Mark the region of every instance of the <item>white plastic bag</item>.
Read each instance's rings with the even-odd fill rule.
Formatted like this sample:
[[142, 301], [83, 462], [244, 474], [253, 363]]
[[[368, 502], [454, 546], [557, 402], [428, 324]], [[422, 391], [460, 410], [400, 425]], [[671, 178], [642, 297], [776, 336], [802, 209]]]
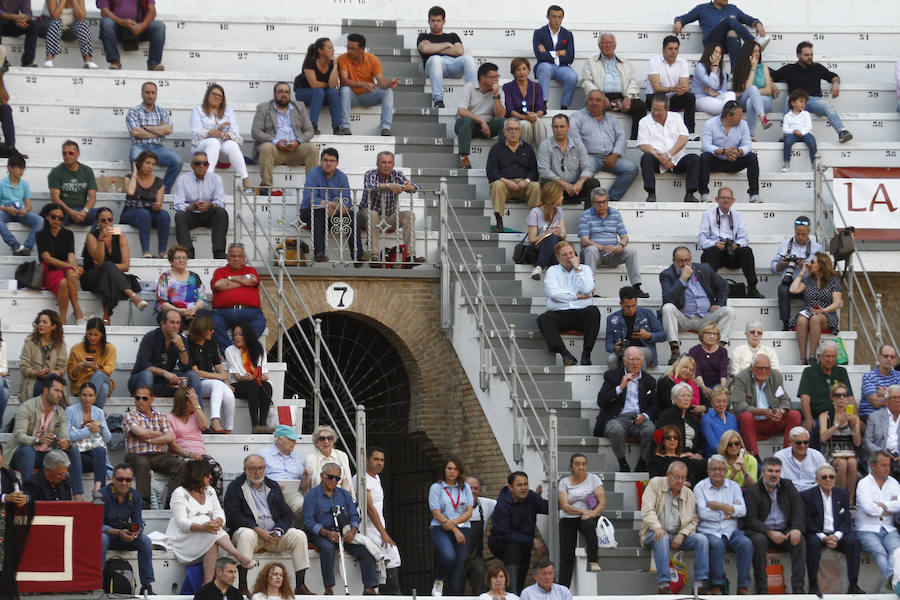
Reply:
[[616, 548], [617, 544], [614, 527], [607, 517], [601, 515], [598, 520], [596, 531], [599, 548]]

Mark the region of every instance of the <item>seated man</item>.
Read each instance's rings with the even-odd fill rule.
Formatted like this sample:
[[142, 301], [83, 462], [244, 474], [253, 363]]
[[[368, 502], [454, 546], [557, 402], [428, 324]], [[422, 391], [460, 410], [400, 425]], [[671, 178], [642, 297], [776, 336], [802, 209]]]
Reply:
[[592, 434], [598, 437], [602, 436], [608, 439], [612, 450], [618, 461], [620, 472], [630, 472], [631, 470], [625, 457], [626, 445], [626, 436], [632, 436], [640, 440], [640, 457], [635, 469], [639, 472], [646, 471], [650, 456], [653, 451], [655, 426], [652, 419], [657, 416], [656, 379], [643, 369], [644, 364], [642, 352], [636, 346], [630, 346], [624, 351], [623, 368], [610, 368], [604, 374], [604, 380], [597, 397], [597, 404], [601, 408]]
[[825, 458], [817, 449], [809, 448], [810, 436], [808, 431], [799, 425], [789, 431], [791, 445], [776, 452], [774, 456], [782, 462], [782, 476], [792, 482], [799, 492], [803, 492], [816, 486], [817, 468], [828, 463]]
[[757, 156], [753, 151], [751, 137], [748, 125], [743, 119], [743, 110], [736, 101], [725, 102], [721, 115], [711, 118], [705, 123], [701, 137], [700, 202], [709, 201], [709, 179], [712, 172], [736, 173], [746, 169], [749, 187], [748, 191], [750, 203], [762, 202], [759, 193], [759, 168]]
[[[459, 158], [458, 169], [471, 169], [469, 156], [472, 137], [490, 139], [500, 134], [506, 112], [500, 92], [498, 68], [494, 63], [486, 62], [478, 67], [477, 81], [467, 82], [459, 93], [457, 113], [457, 117], [454, 128], [457, 138]], [[443, 108], [443, 101], [439, 102]]]
[[800, 412], [791, 408], [791, 399], [783, 388], [783, 376], [778, 370], [772, 369], [769, 357], [759, 352], [751, 361], [751, 366], [737, 373], [730, 384], [731, 410], [737, 417], [741, 435], [750, 454], [759, 456], [758, 437], [766, 439], [777, 433], [783, 433], [783, 448], [790, 446], [790, 431], [801, 424]]
[[101, 17], [99, 34], [110, 69], [117, 70], [122, 68], [117, 42], [121, 39], [124, 50], [137, 50], [137, 42], [150, 41], [147, 68], [151, 71], [163, 71], [164, 67], [161, 62], [165, 38], [165, 23], [156, 19], [155, 0], [97, 0], [97, 6], [100, 10]]
[[537, 152], [538, 171], [542, 186], [551, 180], [563, 187], [564, 203], [584, 203], [588, 209], [591, 190], [601, 184], [594, 177], [593, 162], [580, 139], [569, 135], [570, 121], [567, 115], [560, 113], [553, 117], [551, 123], [553, 137], [544, 140], [539, 146]]
[[143, 510], [150, 509], [150, 471], [166, 474], [170, 479], [165, 500], [165, 508], [169, 507], [169, 498], [181, 479], [181, 474], [185, 463], [178, 457], [168, 453], [169, 444], [175, 441], [175, 435], [165, 415], [152, 408], [154, 399], [152, 389], [149, 385], [140, 384], [133, 390], [135, 409], [126, 411], [122, 421], [123, 432], [125, 436], [125, 462], [132, 467], [135, 479], [135, 486], [139, 493]]
[[849, 403], [855, 405], [852, 389], [846, 369], [836, 364], [838, 350], [836, 343], [830, 340], [822, 340], [817, 350], [817, 362], [805, 368], [802, 372], [797, 394], [801, 401], [802, 424], [813, 436], [813, 446], [818, 447], [818, 416], [832, 408], [833, 404], [830, 393], [830, 389], [833, 384], [839, 381], [845, 384], [850, 395]]
[[308, 172], [299, 213], [301, 221], [313, 230], [314, 260], [318, 262], [325, 262], [329, 260], [325, 252], [326, 223], [336, 216], [348, 218], [351, 224], [349, 228], [341, 225], [342, 236], [346, 234], [352, 260], [362, 255], [361, 242], [358, 235], [359, 222], [354, 225], [354, 215], [348, 180], [346, 174], [338, 168], [339, 154], [335, 148], [327, 147], [321, 153], [319, 166], [315, 167]]
[[503, 561], [509, 575], [509, 590], [517, 594], [523, 590], [533, 547], [539, 556], [547, 553], [547, 548], [540, 539], [535, 536], [537, 514], [548, 514], [548, 501], [541, 497], [541, 484], [535, 491], [529, 490], [528, 475], [520, 470], [509, 474], [506, 487], [500, 491], [491, 519], [491, 529], [488, 539], [488, 547], [497, 558]]
[[695, 193], [699, 187], [700, 159], [696, 154], [685, 153], [685, 147], [689, 138], [689, 131], [679, 114], [669, 111], [669, 100], [664, 94], [658, 93], [652, 97], [650, 114], [640, 120], [637, 143], [643, 154], [641, 158], [641, 170], [644, 188], [648, 195], [645, 201], [656, 202], [656, 191], [655, 172], [685, 173], [685, 189], [684, 202], [698, 202]]
[[464, 76], [466, 83], [476, 82], [476, 62], [471, 54], [465, 54], [463, 45], [457, 33], [444, 33], [443, 29], [446, 18], [445, 10], [439, 6], [432, 6], [428, 12], [429, 33], [419, 33], [416, 42], [417, 50], [423, 60], [425, 71], [430, 81], [433, 104], [434, 108], [444, 108], [443, 95], [443, 78]]
[[757, 277], [753, 252], [749, 245], [749, 239], [742, 214], [733, 208], [734, 198], [731, 188], [722, 186], [715, 197], [717, 207], [711, 208], [703, 214], [700, 231], [697, 238], [698, 244], [703, 250], [700, 262], [708, 264], [716, 271], [723, 267], [741, 269], [747, 282], [747, 298], [764, 298], [757, 288]]
[[810, 238], [810, 218], [800, 215], [794, 221], [794, 236], [781, 242], [770, 266], [771, 272], [775, 274], [782, 273], [782, 278], [778, 288], [778, 296], [779, 318], [783, 324], [783, 331], [791, 330], [790, 324], [791, 314], [791, 298], [796, 297], [802, 297], [802, 294], [794, 295], [788, 292], [796, 270], [801, 269], [804, 262], [811, 263], [815, 261], [816, 254], [823, 251], [822, 245]]
[[859, 416], [865, 422], [870, 414], [885, 405], [889, 386], [900, 385], [900, 371], [893, 369], [897, 358], [896, 348], [889, 344], [883, 344], [878, 350], [877, 358], [877, 366], [871, 371], [864, 374], [862, 380], [862, 398], [859, 403]]
[[804, 594], [805, 543], [803, 537], [805, 518], [803, 500], [791, 481], [781, 478], [782, 462], [776, 457], [766, 457], [761, 464], [761, 476], [758, 482], [746, 491], [747, 513], [744, 528], [754, 547], [753, 563], [757, 595], [767, 592], [766, 555], [768, 548], [773, 547], [788, 551], [791, 558], [791, 590], [793, 594]]
[[165, 109], [157, 104], [157, 85], [151, 81], [147, 81], [141, 87], [142, 103], [130, 109], [126, 116], [126, 123], [131, 139], [131, 146], [129, 160], [133, 163], [142, 151], [153, 151], [157, 156], [158, 165], [167, 169], [163, 177], [165, 187], [165, 193], [171, 193], [175, 181], [181, 171], [183, 162], [180, 155], [162, 145], [166, 137], [173, 132], [171, 114]]
[[885, 451], [891, 455], [890, 468], [891, 475], [900, 480], [900, 385], [896, 384], [887, 387], [885, 405], [870, 414], [865, 428], [863, 442], [863, 450], [870, 455], [880, 451]]
[[753, 545], [738, 525], [738, 520], [746, 515], [746, 507], [740, 485], [725, 477], [728, 470], [727, 460], [719, 454], [714, 454], [708, 459], [707, 478], [698, 482], [694, 489], [697, 513], [699, 520], [697, 531], [706, 536], [709, 546], [709, 572], [710, 588], [709, 593], [714, 595], [723, 593], [723, 585], [727, 583], [724, 572], [724, 555], [726, 550], [736, 553], [738, 580], [738, 595], [747, 595], [751, 593], [752, 581], [750, 571], [753, 555]]
[[[711, 2], [697, 5], [689, 12], [676, 18], [673, 25], [672, 31], [677, 35], [681, 34], [683, 26], [698, 20], [703, 34], [702, 42], [704, 47], [713, 44], [719, 45], [723, 51], [728, 53], [733, 69], [742, 45], [742, 41], [751, 42], [757, 41], [764, 49], [770, 40], [766, 35], [762, 22], [744, 13], [726, 0], [715, 0]], [[746, 27], [754, 27], [759, 35], [755, 38]]]
[[97, 183], [92, 169], [86, 165], [79, 162], [80, 150], [76, 141], [66, 140], [62, 146], [62, 152], [63, 162], [51, 169], [47, 177], [51, 203], [59, 205], [65, 213], [64, 226], [72, 223], [90, 225], [95, 223], [98, 210], [95, 206], [96, 202]]
[[334, 562], [340, 537], [343, 537], [344, 550], [358, 560], [361, 572], [365, 595], [375, 594], [378, 584], [374, 559], [360, 539], [355, 541], [360, 523], [359, 515], [350, 493], [338, 486], [341, 476], [341, 467], [335, 463], [325, 463], [321, 470], [321, 483], [310, 490], [307, 496], [304, 507], [304, 523], [312, 544], [318, 548], [323, 582], [325, 587], [325, 595], [333, 595], [334, 579]]
[[259, 274], [255, 268], [247, 265], [245, 252], [243, 244], [235, 242], [228, 247], [227, 265], [215, 270], [211, 279], [213, 318], [215, 325], [215, 335], [216, 343], [222, 353], [232, 342], [228, 331], [236, 325], [243, 323], [250, 324], [258, 335], [262, 335], [266, 327], [266, 321], [262, 311], [259, 293]]
[[673, 264], [658, 275], [662, 290], [662, 321], [672, 352], [669, 364], [674, 364], [680, 354], [679, 332], [686, 329], [699, 330], [707, 321], [719, 324], [721, 344], [727, 344], [736, 313], [732, 307], [726, 306], [728, 294], [728, 283], [707, 264], [692, 263], [690, 251], [685, 246], [677, 246], [673, 252]]
[[38, 34], [38, 26], [33, 18], [32, 3], [27, 0], [4, 0], [0, 5], [0, 10], [2, 21], [0, 28], [0, 36], [5, 37], [12, 37], [16, 38], [25, 35], [21, 63], [21, 67], [37, 67], [34, 62], [36, 51], [36, 45]]
[[541, 193], [536, 156], [532, 147], [521, 139], [521, 125], [516, 118], [508, 118], [503, 129], [504, 137], [491, 147], [487, 160], [486, 171], [496, 224], [491, 230], [503, 234], [503, 216], [506, 202], [510, 199], [525, 199], [530, 209], [541, 203]]
[[640, 269], [636, 250], [629, 245], [629, 238], [620, 211], [609, 207], [610, 197], [601, 185], [591, 191], [591, 207], [584, 211], [579, 218], [578, 230], [581, 246], [581, 261], [593, 269], [601, 265], [614, 267], [625, 263], [631, 285], [637, 297], [648, 298], [649, 294], [642, 291]]
[[845, 554], [847, 566], [848, 594], [866, 594], [857, 584], [859, 572], [861, 544], [851, 525], [851, 509], [849, 495], [847, 491], [835, 487], [835, 470], [831, 465], [823, 464], [817, 468], [815, 473], [816, 485], [801, 493], [805, 507], [806, 538], [807, 550], [806, 562], [809, 591], [821, 598], [817, 582], [818, 571], [823, 548], [834, 550]]
[[578, 79], [578, 75], [571, 66], [575, 58], [574, 37], [570, 31], [561, 26], [564, 16], [564, 11], [559, 5], [551, 5], [547, 10], [546, 16], [549, 24], [536, 30], [533, 34], [533, 49], [537, 62], [535, 69], [535, 76], [542, 88], [544, 103], [549, 107], [549, 92], [552, 79], [563, 85], [560, 110], [567, 110], [571, 104]]
[[572, 594], [568, 588], [559, 584], [555, 583], [555, 570], [554, 563], [546, 558], [536, 560], [533, 572], [534, 583], [521, 591], [521, 600], [572, 600]]
[[301, 525], [300, 519], [303, 503], [303, 496], [299, 489], [299, 484], [296, 484], [296, 489], [288, 489], [282, 481], [302, 481], [305, 467], [304, 459], [299, 450], [295, 448], [299, 435], [293, 427], [286, 425], [279, 425], [275, 428], [273, 445], [261, 448], [258, 453], [265, 462], [265, 471], [266, 477], [278, 483], [285, 500], [294, 515], [294, 524]]
[[[380, 235], [387, 230], [399, 227], [402, 231], [402, 237], [409, 259], [418, 263], [425, 262], [425, 258], [415, 256], [415, 220], [409, 195], [403, 194], [417, 191], [420, 187], [409, 180], [402, 171], [394, 168], [395, 158], [392, 152], [385, 150], [377, 155], [376, 162], [377, 168], [367, 171], [363, 178], [364, 193], [359, 212], [360, 229], [368, 231], [370, 252], [362, 254], [362, 260], [370, 259], [374, 262], [381, 259]], [[401, 198], [408, 210], [400, 210]]]
[[196, 256], [190, 231], [198, 227], [205, 227], [211, 230], [213, 259], [225, 259], [225, 248], [229, 219], [225, 206], [225, 196], [222, 178], [216, 173], [208, 173], [209, 161], [205, 152], [194, 152], [191, 163], [191, 173], [183, 173], [176, 179], [173, 191], [173, 207], [175, 211], [175, 223], [177, 243], [189, 249], [189, 259]]
[[[19, 152], [11, 152], [7, 163], [8, 177], [0, 182], [0, 236], [9, 247], [13, 254], [17, 256], [30, 256], [34, 247], [36, 234], [43, 228], [44, 220], [38, 215], [32, 212], [31, 193], [29, 184], [22, 179], [26, 165], [25, 160]], [[24, 243], [20, 243], [8, 228], [6, 224], [11, 221], [21, 223], [30, 229]]]
[[572, 115], [570, 135], [582, 141], [593, 163], [594, 172], [602, 171], [615, 174], [616, 178], [609, 190], [610, 199], [614, 201], [621, 200], [639, 172], [635, 164], [623, 156], [626, 150], [627, 139], [619, 121], [611, 115], [607, 115], [605, 109], [606, 100], [601, 90], [597, 89], [588, 93], [585, 107]]
[[289, 83], [281, 81], [275, 84], [273, 91], [273, 100], [263, 102], [257, 105], [252, 125], [251, 134], [255, 144], [254, 150], [258, 156], [260, 175], [260, 194], [268, 193], [273, 183], [272, 172], [275, 165], [286, 164], [290, 166], [304, 165], [307, 175], [318, 163], [318, 152], [315, 144], [310, 142], [314, 135], [314, 129], [304, 102], [296, 102], [291, 99], [291, 87]]
[[152, 545], [148, 536], [143, 533], [144, 525], [142, 518], [142, 499], [138, 491], [131, 486], [135, 473], [130, 465], [123, 463], [117, 465], [114, 470], [111, 484], [104, 487], [101, 493], [103, 504], [102, 546], [101, 563], [105, 565], [107, 550], [137, 551], [140, 583], [140, 594], [154, 595], [152, 584], [155, 580], [152, 561]]
[[197, 372], [193, 369], [185, 338], [181, 333], [181, 315], [174, 308], [160, 312], [160, 326], [146, 333], [142, 338], [138, 348], [137, 355], [128, 383], [129, 392], [135, 394], [140, 386], [148, 387], [154, 395], [171, 396], [177, 387], [193, 387], [198, 397], [202, 399], [201, 380]]
[[578, 362], [565, 346], [561, 337], [561, 332], [574, 329], [583, 333], [582, 365], [591, 365], [590, 356], [599, 331], [600, 317], [599, 311], [593, 303], [594, 281], [592, 270], [586, 265], [581, 265], [572, 244], [566, 241], [557, 242], [554, 250], [558, 263], [548, 268], [545, 274], [544, 284], [547, 301], [547, 310], [537, 318], [537, 323], [550, 351], [561, 355], [564, 366], [573, 366]]
[[855, 517], [854, 529], [857, 533], [862, 547], [875, 561], [882, 576], [889, 586], [894, 573], [892, 557], [900, 547], [900, 535], [895, 525], [897, 516], [900, 512], [900, 485], [895, 478], [890, 476], [892, 464], [895, 459], [889, 451], [879, 450], [869, 455], [869, 474], [858, 482], [856, 492], [857, 511]]
[[350, 106], [360, 105], [366, 107], [381, 104], [381, 112], [380, 135], [390, 137], [393, 111], [393, 91], [399, 84], [399, 77], [388, 79], [384, 77], [380, 61], [375, 55], [365, 51], [366, 43], [365, 37], [357, 33], [352, 33], [347, 36], [347, 52], [336, 60], [341, 86], [341, 135], [351, 135], [350, 124]]
[[41, 468], [28, 476], [24, 478], [22, 490], [30, 501], [73, 501], [73, 487], [72, 480], [68, 472], [71, 462], [66, 453], [58, 449], [47, 451]]
[[[260, 455], [252, 453], [243, 460], [243, 472], [229, 484], [224, 495], [223, 509], [225, 513], [227, 527], [232, 537], [232, 542], [241, 554], [251, 558], [260, 550], [275, 553], [290, 552], [295, 575], [295, 595], [312, 595], [305, 583], [305, 572], [310, 566], [307, 548], [307, 536], [302, 530], [292, 527], [293, 513], [285, 500], [278, 483], [266, 476], [266, 463]], [[246, 568], [238, 566], [239, 589], [244, 596], [249, 596]]]
[[639, 98], [640, 88], [632, 64], [627, 60], [620, 58], [616, 53], [616, 39], [613, 33], [605, 32], [600, 35], [598, 42], [600, 53], [593, 56], [582, 66], [581, 85], [586, 96], [595, 89], [599, 89], [604, 93], [606, 110], [627, 113], [632, 119], [630, 139], [637, 139], [638, 123], [647, 113], [647, 107], [644, 101]]
[[693, 577], [694, 587], [701, 594], [708, 575], [709, 545], [705, 535], [696, 531], [698, 520], [695, 495], [685, 483], [687, 476], [687, 465], [677, 460], [669, 464], [666, 476], [651, 478], [644, 491], [641, 503], [642, 522], [639, 535], [641, 545], [652, 549], [657, 571], [659, 594], [669, 594], [669, 560], [670, 550], [692, 550], [694, 554], [694, 570]]
[[683, 111], [683, 122], [689, 132], [693, 134], [695, 127], [695, 110], [696, 100], [695, 96], [690, 90], [690, 79], [692, 72], [687, 62], [684, 58], [679, 57], [680, 42], [677, 36], [668, 35], [663, 38], [661, 54], [652, 56], [648, 61], [647, 70], [646, 103], [652, 107], [652, 99], [658, 94], [664, 94], [667, 100], [667, 107], [674, 111]]
[[193, 600], [243, 600], [244, 597], [237, 588], [233, 587], [234, 581], [237, 576], [237, 569], [238, 563], [233, 559], [227, 556], [224, 556], [217, 559], [215, 563], [214, 578], [210, 581], [201, 586], [195, 594]]
[[657, 357], [656, 344], [667, 340], [662, 324], [653, 311], [638, 307], [638, 297], [650, 297], [646, 292], [642, 292], [634, 286], [625, 286], [619, 289], [620, 305], [621, 309], [609, 315], [606, 322], [606, 333], [607, 369], [616, 369], [622, 367], [624, 351], [631, 347], [638, 348], [643, 358], [643, 363], [649, 367], [657, 366]]

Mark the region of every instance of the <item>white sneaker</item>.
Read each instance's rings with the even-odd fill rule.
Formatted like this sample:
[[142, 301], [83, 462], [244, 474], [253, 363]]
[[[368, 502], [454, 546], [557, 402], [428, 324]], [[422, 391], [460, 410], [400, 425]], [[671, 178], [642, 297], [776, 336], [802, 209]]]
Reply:
[[588, 572], [597, 573], [595, 572], [600, 572], [603, 570], [597, 562], [589, 562], [588, 565]]
[[540, 281], [541, 277], [542, 269], [540, 266], [535, 266], [532, 271], [531, 274], [531, 278], [536, 281]]
[[760, 46], [760, 52], [764, 51], [766, 47], [769, 43], [771, 41], [771, 37], [767, 35], [768, 36], [762, 36], [756, 35], [756, 41]]
[[700, 202], [705, 203], [710, 201], [710, 195], [711, 194], [707, 193], [705, 194], [701, 194], [700, 197]]
[[97, 69], [99, 68], [97, 64], [91, 61], [85, 61], [84, 64], [84, 68], [87, 69]]
[[52, 60], [47, 60], [43, 63], [43, 67], [48, 68], [53, 68], [54, 66], [54, 64]]
[[785, 161], [781, 169], [781, 172], [789, 172], [791, 167], [790, 168], [791, 164], [790, 161]]
[[749, 201], [751, 203], [763, 203], [763, 201], [759, 195], [755, 194], [750, 196]]
[[443, 589], [444, 584], [443, 580], [435, 580], [433, 586], [431, 593], [431, 597], [441, 597]]

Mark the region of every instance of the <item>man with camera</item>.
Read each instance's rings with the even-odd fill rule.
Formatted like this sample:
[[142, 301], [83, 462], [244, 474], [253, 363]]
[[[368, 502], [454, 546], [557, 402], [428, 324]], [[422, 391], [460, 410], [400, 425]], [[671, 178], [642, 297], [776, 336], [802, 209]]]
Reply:
[[142, 515], [142, 500], [138, 491], [132, 488], [134, 473], [130, 465], [123, 463], [115, 467], [111, 484], [102, 489], [101, 494], [103, 505], [102, 544], [102, 564], [106, 563], [106, 554], [109, 549], [137, 551], [139, 574], [141, 585], [140, 594], [154, 595], [152, 584], [155, 580], [152, 561], [152, 545], [148, 536], [142, 533], [143, 526]]
[[716, 271], [723, 267], [741, 269], [747, 282], [747, 298], [761, 298], [765, 297], [757, 290], [757, 277], [755, 271], [755, 260], [752, 250], [749, 246], [748, 234], [744, 225], [742, 215], [736, 210], [731, 210], [734, 200], [733, 191], [727, 187], [721, 187], [715, 199], [718, 207], [712, 208], [704, 213], [698, 238], [698, 244], [703, 250], [700, 262], [708, 264]]
[[790, 310], [791, 297], [801, 297], [801, 295], [792, 295], [789, 290], [796, 269], [801, 268], [804, 262], [810, 263], [814, 261], [816, 254], [823, 251], [822, 245], [815, 241], [810, 239], [810, 219], [806, 216], [800, 215], [794, 221], [794, 235], [781, 242], [773, 259], [770, 266], [771, 273], [782, 274], [782, 279], [777, 290], [779, 311], [779, 317], [783, 324], [783, 331], [790, 330], [789, 322], [791, 317]]

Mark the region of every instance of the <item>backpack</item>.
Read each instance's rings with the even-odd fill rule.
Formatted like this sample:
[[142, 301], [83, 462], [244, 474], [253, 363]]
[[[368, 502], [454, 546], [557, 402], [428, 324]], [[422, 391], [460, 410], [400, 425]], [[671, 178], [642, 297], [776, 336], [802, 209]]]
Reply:
[[15, 272], [15, 278], [19, 288], [26, 288], [38, 290], [42, 289], [43, 285], [43, 267], [38, 261], [28, 261], [17, 266]]
[[853, 235], [855, 228], [851, 226], [839, 231], [836, 231], [830, 242], [830, 251], [833, 257], [835, 263], [842, 261], [847, 261], [855, 251]]
[[120, 594], [132, 596], [135, 594], [135, 582], [133, 570], [129, 562], [121, 558], [114, 557], [107, 560], [103, 571], [103, 591], [112, 594]]

